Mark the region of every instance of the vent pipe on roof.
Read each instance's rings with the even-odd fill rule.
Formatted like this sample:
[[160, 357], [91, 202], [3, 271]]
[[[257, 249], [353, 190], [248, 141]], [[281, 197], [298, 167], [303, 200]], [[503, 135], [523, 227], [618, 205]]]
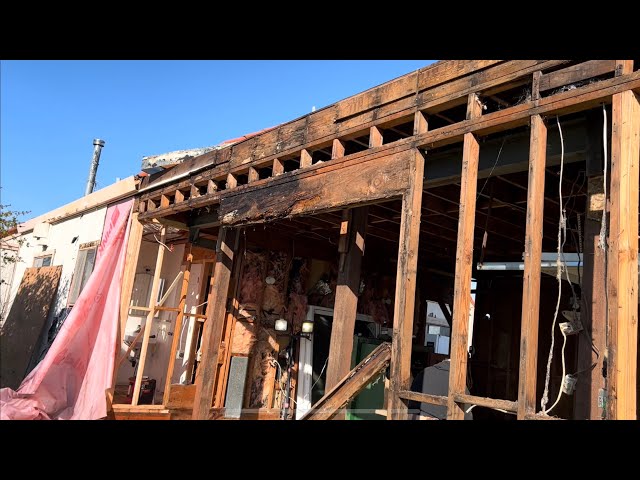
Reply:
[[90, 168], [89, 175], [87, 183], [85, 192], [85, 196], [91, 194], [95, 186], [95, 180], [102, 148], [105, 144], [105, 141], [100, 139], [94, 139], [93, 141], [94, 149], [93, 156]]

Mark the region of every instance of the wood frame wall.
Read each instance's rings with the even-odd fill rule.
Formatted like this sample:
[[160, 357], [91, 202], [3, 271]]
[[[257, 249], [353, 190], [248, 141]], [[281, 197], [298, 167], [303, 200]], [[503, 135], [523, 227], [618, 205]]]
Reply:
[[[463, 418], [462, 402], [515, 412], [519, 419], [535, 419], [537, 347], [541, 241], [546, 143], [545, 117], [585, 111], [606, 103], [613, 103], [613, 112], [608, 280], [609, 298], [609, 418], [635, 418], [637, 311], [638, 146], [640, 71], [633, 71], [633, 61], [596, 60], [579, 63], [564, 60], [528, 61], [464, 61], [440, 62], [229, 147], [208, 153], [145, 183], [139, 204], [139, 219], [144, 220], [180, 214], [204, 206], [217, 206], [221, 229], [212, 307], [205, 325], [206, 341], [193, 418], [207, 418], [215, 384], [213, 364], [220, 347], [220, 330], [225, 314], [233, 257], [237, 247], [238, 227], [297, 215], [363, 206], [387, 198], [402, 196], [403, 202], [397, 278], [405, 287], [396, 291], [388, 416], [394, 419], [407, 418], [406, 401], [410, 399], [447, 406], [449, 419]], [[470, 278], [472, 269], [476, 186], [478, 173], [479, 137], [527, 125], [531, 128], [521, 343], [520, 380], [517, 402], [465, 395]], [[449, 397], [409, 393], [409, 371], [420, 216], [411, 214], [421, 209], [422, 187], [440, 179], [424, 178], [423, 151], [459, 142], [463, 143], [460, 208], [457, 246]], [[530, 99], [483, 115], [483, 100], [498, 92], [529, 85]], [[467, 104], [467, 118], [430, 131], [428, 119], [443, 110]], [[385, 145], [383, 130], [413, 120], [413, 135]], [[369, 132], [369, 149], [345, 156], [345, 142]], [[310, 151], [331, 146], [331, 161], [313, 163]], [[285, 173], [284, 162], [299, 157], [299, 168]], [[261, 179], [258, 171], [269, 167], [272, 175]], [[247, 171], [248, 184], [240, 185], [237, 179]], [[329, 193], [323, 185], [333, 186]], [[578, 88], [563, 89], [568, 84]]]

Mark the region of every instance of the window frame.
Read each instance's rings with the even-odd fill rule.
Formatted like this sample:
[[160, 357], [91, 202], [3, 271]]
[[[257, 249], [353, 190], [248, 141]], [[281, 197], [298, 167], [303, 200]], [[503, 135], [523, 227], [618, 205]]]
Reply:
[[[33, 268], [43, 268], [47, 266], [53, 266], [53, 262], [55, 250], [50, 252], [44, 252], [39, 255], [33, 257], [32, 269]], [[37, 266], [36, 263], [39, 259], [44, 259], [48, 257], [50, 257], [50, 261], [49, 265], [43, 266], [45, 265]]]
[[[76, 256], [73, 274], [69, 288], [69, 294], [67, 298], [67, 307], [73, 307], [77, 301], [77, 299], [80, 295], [86, 284], [81, 286], [76, 297], [73, 302], [70, 301], [72, 293], [73, 293], [76, 286], [76, 282], [78, 281], [78, 273], [83, 273], [85, 269], [87, 254], [85, 254], [81, 269], [80, 270], [78, 262], [81, 251], [85, 251], [94, 250], [95, 252], [93, 260], [93, 265], [89, 274], [87, 281], [94, 269], [96, 261], [100, 240], [80, 244]], [[81, 275], [81, 282], [83, 275]]]

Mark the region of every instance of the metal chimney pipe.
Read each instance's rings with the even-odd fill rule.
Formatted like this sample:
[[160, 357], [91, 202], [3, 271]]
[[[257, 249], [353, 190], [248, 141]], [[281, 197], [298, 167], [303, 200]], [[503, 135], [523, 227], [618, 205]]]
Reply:
[[85, 192], [85, 196], [92, 193], [95, 185], [95, 180], [102, 148], [105, 144], [105, 141], [100, 139], [94, 139], [93, 141], [94, 149], [93, 156], [90, 168], [89, 175], [87, 183]]

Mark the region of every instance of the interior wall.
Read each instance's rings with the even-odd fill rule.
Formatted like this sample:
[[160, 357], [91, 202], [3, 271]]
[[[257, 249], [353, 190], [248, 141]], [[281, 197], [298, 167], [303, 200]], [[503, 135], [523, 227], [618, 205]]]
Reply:
[[[158, 316], [154, 318], [150, 335], [155, 335], [155, 339], [150, 340], [144, 375], [156, 380], [156, 390], [158, 394], [163, 392], [168, 360], [174, 333], [173, 328], [176, 316], [176, 312], [159, 312]], [[178, 273], [183, 269], [182, 263], [184, 252], [184, 245], [175, 245], [173, 251], [165, 250], [163, 263], [160, 277], [165, 280], [164, 290], [168, 289]], [[148, 272], [153, 276], [158, 250], [158, 244], [154, 241], [142, 241], [135, 274]], [[117, 375], [117, 384], [128, 384], [130, 376], [134, 376], [135, 368], [128, 361], [124, 361]], [[125, 329], [125, 335], [132, 335], [138, 325], [144, 325], [147, 316], [135, 316], [129, 315]], [[164, 306], [171, 307], [177, 307], [181, 286], [180, 281], [174, 290], [165, 301]]]

